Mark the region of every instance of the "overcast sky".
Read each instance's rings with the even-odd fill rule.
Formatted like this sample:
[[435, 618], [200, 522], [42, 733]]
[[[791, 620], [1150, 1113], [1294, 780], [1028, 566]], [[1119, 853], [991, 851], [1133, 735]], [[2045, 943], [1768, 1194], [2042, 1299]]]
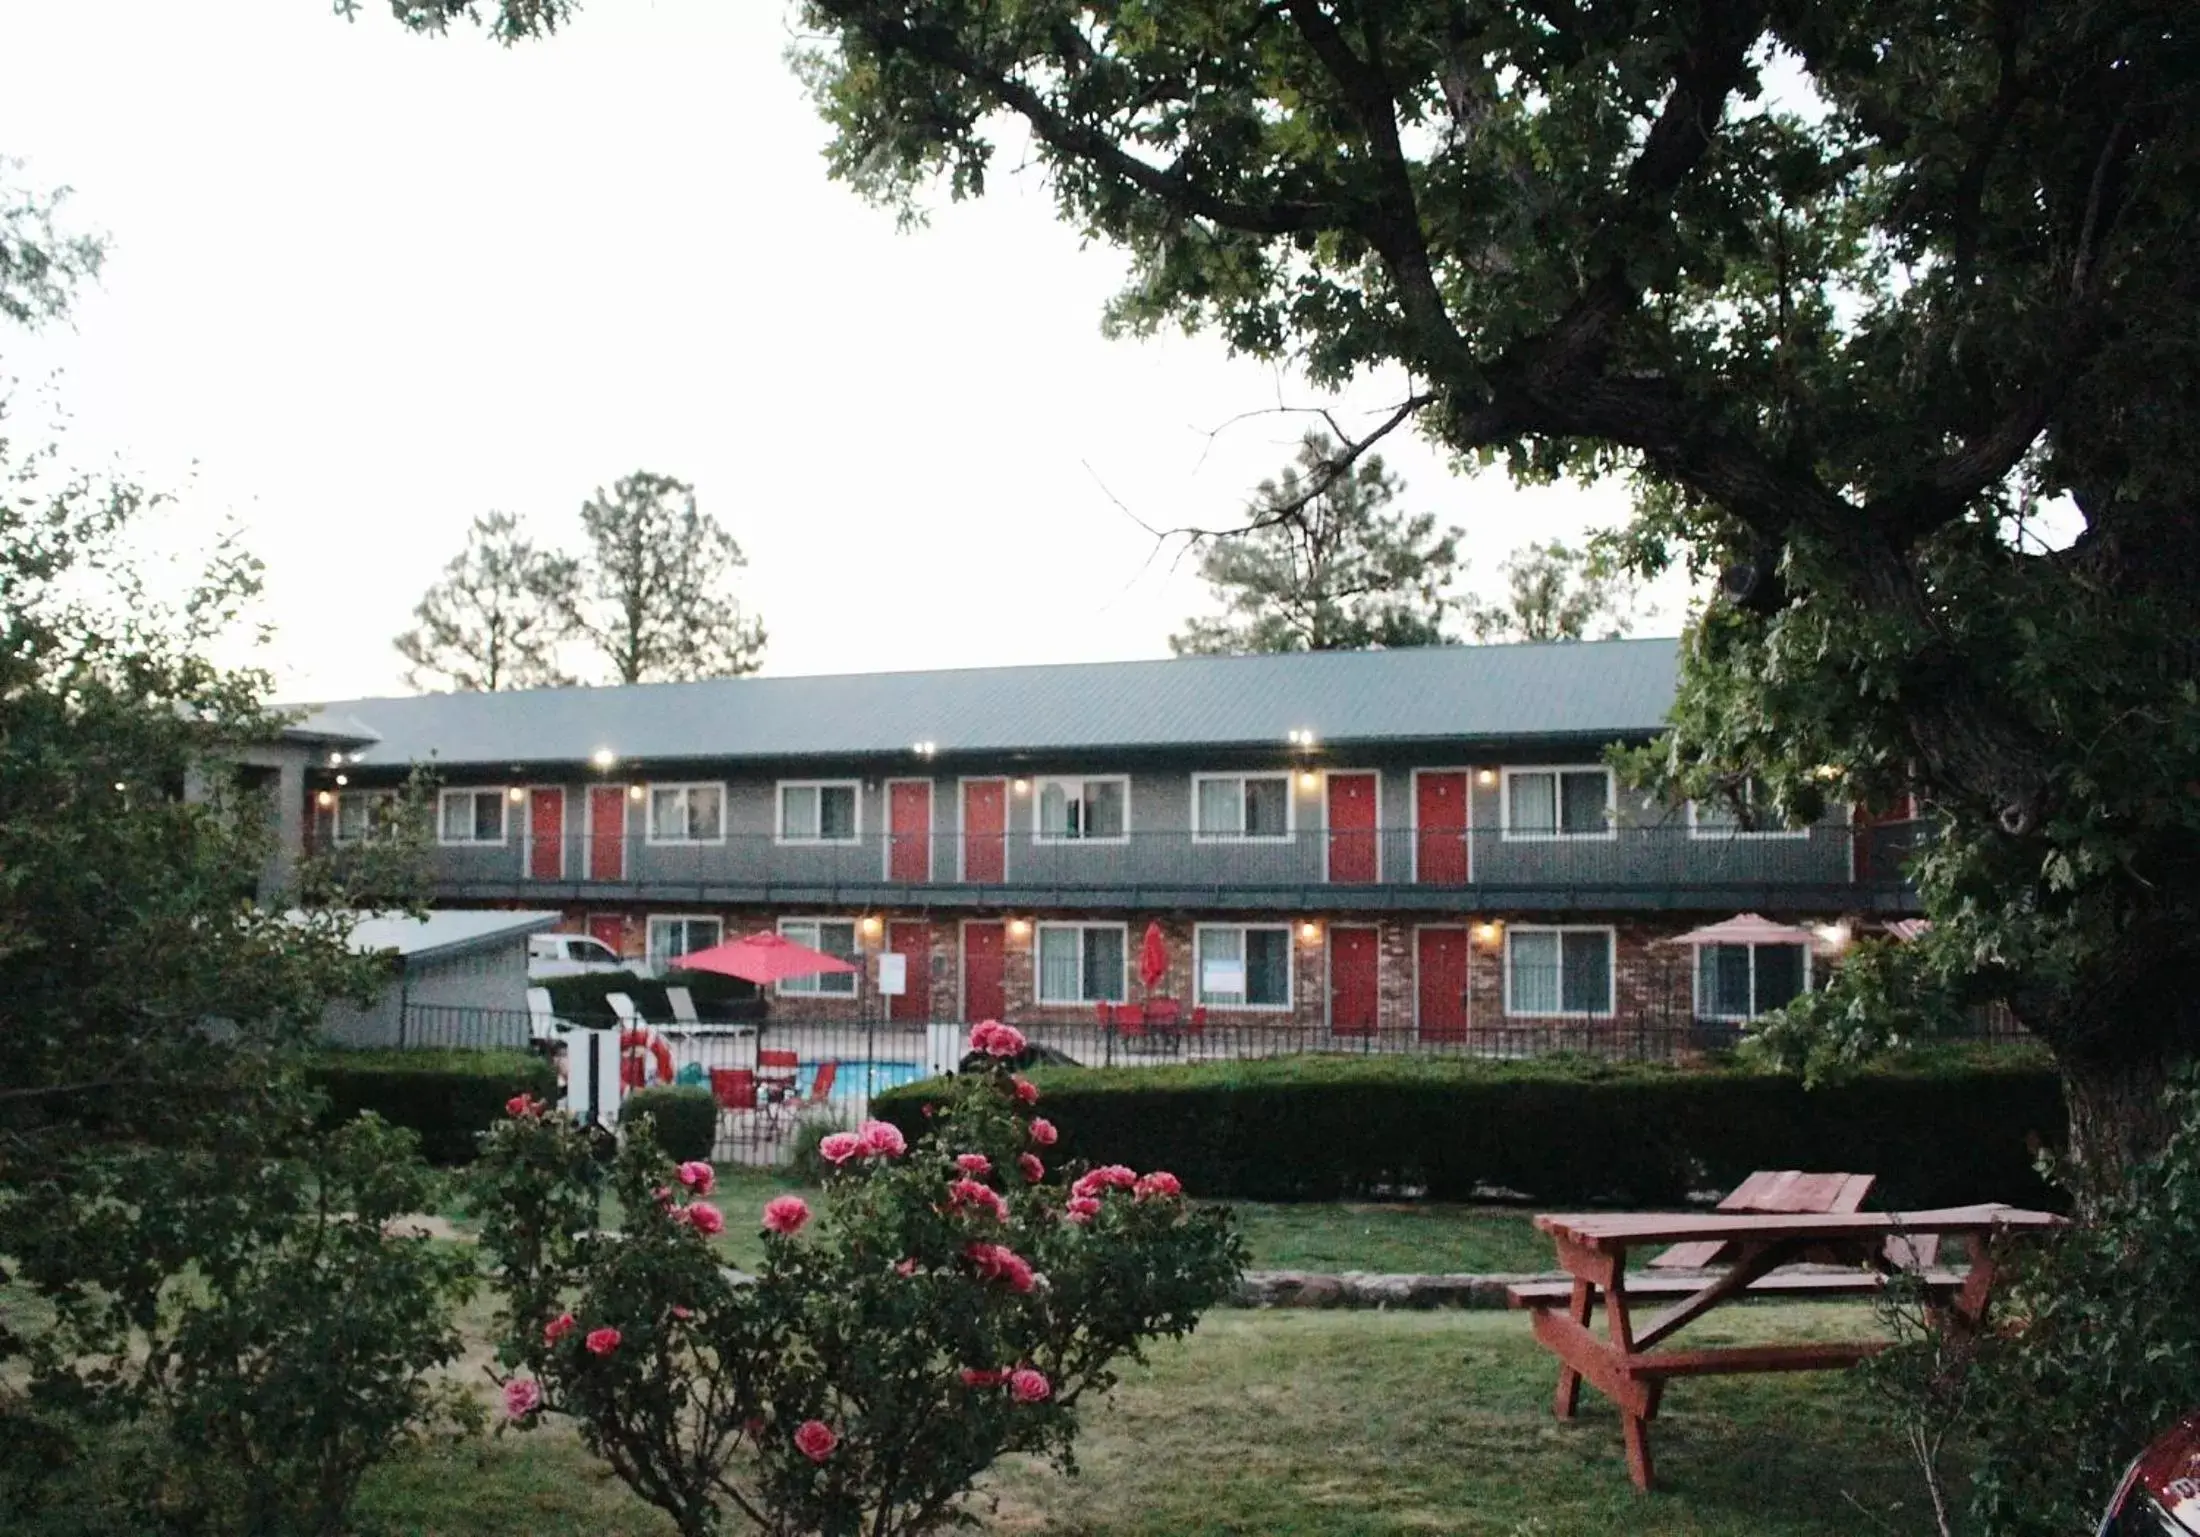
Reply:
[[[743, 593], [771, 630], [767, 670], [778, 674], [1166, 655], [1168, 633], [1205, 601], [1193, 571], [1138, 526], [1226, 525], [1252, 485], [1287, 459], [1303, 422], [1269, 415], [1210, 432], [1248, 410], [1324, 402], [1298, 382], [1203, 339], [1107, 342], [1097, 323], [1124, 263], [1056, 222], [1039, 175], [1002, 166], [991, 195], [910, 233], [824, 176], [821, 127], [783, 61], [789, 25], [773, 0], [594, 0], [558, 39], [503, 51], [469, 33], [415, 39], [374, 12], [347, 26], [320, 0], [0, 0], [0, 152], [26, 160], [32, 184], [74, 186], [73, 218], [111, 238], [110, 266], [68, 329], [6, 347], [7, 371], [35, 386], [57, 371], [74, 462], [113, 462], [180, 499], [156, 535], [163, 550], [193, 552], [229, 517], [268, 566], [272, 662], [287, 698], [397, 692], [401, 667], [388, 642], [481, 510], [512, 509], [553, 542], [578, 544], [577, 506], [592, 488], [640, 467], [684, 477], [748, 551]], [[1475, 585], [1490, 591], [1511, 548], [1623, 519], [1619, 489], [1516, 492], [1497, 474], [1461, 479], [1423, 442], [1399, 438], [1385, 455], [1409, 480], [1408, 503], [1466, 528]], [[1365, 412], [1397, 397], [1398, 381], [1371, 381], [1341, 408]]]

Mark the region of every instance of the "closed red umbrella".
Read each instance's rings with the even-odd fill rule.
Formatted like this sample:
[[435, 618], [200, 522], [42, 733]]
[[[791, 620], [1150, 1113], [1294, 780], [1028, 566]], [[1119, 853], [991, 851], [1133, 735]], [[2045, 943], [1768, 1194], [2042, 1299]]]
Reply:
[[1164, 934], [1157, 921], [1149, 922], [1143, 938], [1138, 965], [1139, 975], [1146, 989], [1150, 994], [1168, 971], [1168, 954]]
[[846, 960], [787, 939], [773, 932], [759, 932], [677, 957], [671, 964], [680, 969], [706, 971], [729, 975], [760, 984], [777, 982], [785, 979], [827, 973], [850, 973], [857, 968]]

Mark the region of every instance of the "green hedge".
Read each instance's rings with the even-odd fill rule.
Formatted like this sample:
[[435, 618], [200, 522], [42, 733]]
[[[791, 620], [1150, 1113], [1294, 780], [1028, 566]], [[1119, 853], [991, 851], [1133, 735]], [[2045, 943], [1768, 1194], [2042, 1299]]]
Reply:
[[475, 1156], [478, 1136], [500, 1117], [508, 1100], [522, 1091], [550, 1101], [559, 1093], [555, 1069], [541, 1057], [520, 1051], [435, 1050], [329, 1050], [317, 1054], [307, 1068], [308, 1078], [328, 1097], [328, 1120], [337, 1124], [367, 1110], [418, 1133], [426, 1158], [444, 1165], [468, 1162]]
[[679, 1161], [709, 1160], [715, 1143], [718, 1114], [717, 1102], [707, 1089], [663, 1086], [637, 1089], [624, 1098], [619, 1112], [622, 1125], [644, 1114], [652, 1117], [659, 1147], [669, 1156]]
[[701, 1018], [709, 1022], [751, 1022], [763, 1019], [765, 1002], [756, 984], [715, 973], [675, 971], [664, 979], [647, 978], [632, 972], [597, 973], [551, 979], [541, 984], [550, 992], [553, 1011], [560, 1018], [579, 1025], [606, 1028], [616, 1023], [616, 1015], [606, 1000], [608, 993], [625, 993], [647, 1021], [663, 1024], [673, 1018], [666, 992], [667, 984], [686, 986]]
[[[1433, 1199], [1460, 1200], [1494, 1189], [1541, 1203], [1679, 1204], [1694, 1190], [1729, 1189], [1760, 1167], [1875, 1173], [1874, 1206], [1912, 1209], [1995, 1200], [2039, 1206], [2052, 1198], [2035, 1172], [2028, 1138], [2057, 1141], [2065, 1121], [2058, 1079], [2039, 1059], [1972, 1054], [1874, 1069], [1845, 1082], [1806, 1090], [1797, 1079], [1735, 1067], [1684, 1069], [1557, 1060], [1512, 1063], [1318, 1056], [1188, 1066], [1035, 1071], [1063, 1158], [1173, 1170], [1200, 1196], [1290, 1201], [1364, 1197], [1418, 1190]], [[873, 1109], [913, 1136], [924, 1124], [922, 1084], [881, 1095]]]

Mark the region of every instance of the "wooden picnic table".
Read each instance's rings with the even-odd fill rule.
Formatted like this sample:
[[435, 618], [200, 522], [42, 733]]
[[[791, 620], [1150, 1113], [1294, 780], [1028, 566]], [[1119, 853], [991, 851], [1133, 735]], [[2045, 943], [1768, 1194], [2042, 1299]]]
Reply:
[[[1534, 1334], [1561, 1361], [1554, 1410], [1559, 1419], [1572, 1419], [1583, 1379], [1595, 1386], [1622, 1410], [1629, 1475], [1637, 1488], [1649, 1490], [1654, 1476], [1647, 1434], [1667, 1380], [1680, 1376], [1845, 1368], [1884, 1348], [1884, 1340], [1833, 1341], [1688, 1350], [1653, 1349], [1699, 1317], [1735, 1298], [1776, 1296], [1809, 1299], [1872, 1295], [1905, 1269], [1893, 1257], [1905, 1251], [1890, 1238], [1962, 1236], [1972, 1241], [1969, 1270], [1912, 1269], [1940, 1326], [1969, 1331], [1983, 1324], [1994, 1283], [1997, 1247], [2009, 1235], [2050, 1229], [2063, 1220], [2052, 1214], [1996, 1204], [1924, 1211], [1777, 1215], [1720, 1213], [1538, 1215], [1534, 1225], [1553, 1237], [1565, 1279], [1526, 1283], [1509, 1288], [1512, 1306], [1532, 1309]], [[1706, 1245], [1721, 1261], [1701, 1274], [1626, 1275], [1630, 1249], [1671, 1244]], [[1671, 1297], [1673, 1304], [1637, 1327], [1630, 1302]], [[1593, 1307], [1602, 1300], [1609, 1338], [1599, 1338], [1589, 1327]], [[1847, 1269], [1781, 1270], [1803, 1259], [1838, 1262]]]

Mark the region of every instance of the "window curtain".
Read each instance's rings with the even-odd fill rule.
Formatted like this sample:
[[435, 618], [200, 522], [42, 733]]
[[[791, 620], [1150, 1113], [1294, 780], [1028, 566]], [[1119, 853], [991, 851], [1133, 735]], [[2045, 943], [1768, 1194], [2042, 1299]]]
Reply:
[[1206, 835], [1233, 835], [1240, 832], [1240, 781], [1210, 779], [1199, 782], [1197, 829]]
[[1042, 928], [1039, 933], [1039, 995], [1042, 1002], [1066, 1003], [1079, 1001], [1081, 981], [1079, 931], [1067, 928]]
[[1560, 936], [1552, 933], [1516, 933], [1509, 936], [1510, 1012], [1519, 1015], [1554, 1014], [1560, 1011]]
[[1514, 832], [1547, 833], [1558, 831], [1556, 775], [1537, 773], [1513, 775], [1509, 781], [1509, 823]]

